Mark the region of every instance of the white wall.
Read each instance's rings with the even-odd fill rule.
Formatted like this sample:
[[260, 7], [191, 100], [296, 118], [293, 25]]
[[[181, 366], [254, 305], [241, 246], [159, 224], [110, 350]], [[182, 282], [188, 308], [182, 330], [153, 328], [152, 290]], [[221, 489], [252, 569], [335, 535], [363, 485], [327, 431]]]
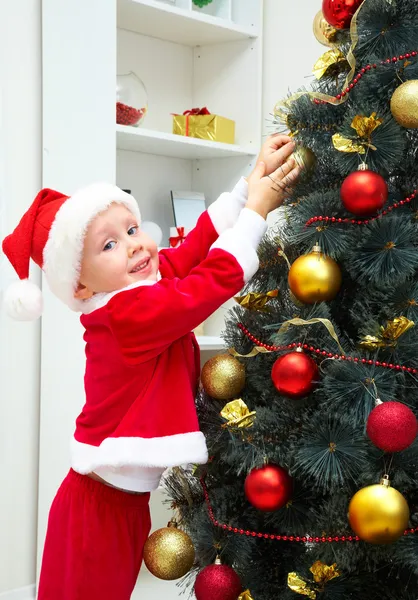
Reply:
[[[0, 592], [25, 587], [35, 580], [35, 568], [38, 460], [40, 322], [30, 324], [13, 322], [2, 313], [0, 320]], [[17, 2], [0, 2], [0, 238], [11, 232], [39, 189], [41, 182], [41, 72], [40, 49], [41, 40], [40, 11], [41, 0], [18, 0]], [[14, 277], [14, 272], [4, 256], [0, 254], [0, 292]], [[33, 281], [39, 281], [39, 272], [33, 272]]]

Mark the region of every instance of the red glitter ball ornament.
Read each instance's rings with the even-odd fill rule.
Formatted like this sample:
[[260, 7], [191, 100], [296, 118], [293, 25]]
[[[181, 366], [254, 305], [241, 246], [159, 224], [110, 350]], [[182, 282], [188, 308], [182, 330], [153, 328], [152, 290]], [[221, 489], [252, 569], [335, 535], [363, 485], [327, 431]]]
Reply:
[[273, 366], [271, 375], [274, 385], [280, 394], [296, 399], [302, 398], [310, 393], [314, 387], [319, 375], [318, 369], [316, 363], [306, 353], [295, 351], [284, 355], [278, 358]]
[[197, 600], [236, 600], [242, 591], [242, 585], [239, 576], [231, 567], [221, 564], [218, 558], [215, 563], [204, 568], [198, 575], [195, 582], [194, 592]]
[[363, 0], [323, 0], [322, 11], [325, 19], [329, 24], [338, 29], [345, 29], [349, 27], [353, 16], [361, 4]]
[[400, 402], [390, 401], [378, 405], [372, 411], [369, 416], [367, 423], [367, 434], [374, 445], [380, 449], [388, 453], [399, 452], [410, 446], [414, 441], [418, 432], [418, 423], [415, 414], [406, 406]]
[[276, 465], [265, 465], [262, 467], [253, 469], [248, 475], [245, 481], [245, 493], [247, 498], [252, 505], [259, 510], [266, 511], [272, 511], [280, 509], [288, 503], [292, 496], [293, 488], [293, 479], [284, 468]]
[[347, 176], [342, 185], [340, 193], [342, 202], [347, 211], [357, 216], [368, 216], [374, 214], [383, 207], [387, 200], [388, 196], [388, 188], [386, 182], [382, 176], [375, 172], [366, 169], [356, 171]]

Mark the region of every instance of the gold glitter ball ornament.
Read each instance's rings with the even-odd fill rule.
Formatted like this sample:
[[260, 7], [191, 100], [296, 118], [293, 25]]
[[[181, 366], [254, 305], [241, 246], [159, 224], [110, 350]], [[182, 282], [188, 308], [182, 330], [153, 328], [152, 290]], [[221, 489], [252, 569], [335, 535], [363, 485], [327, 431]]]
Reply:
[[245, 367], [235, 358], [229, 354], [221, 354], [210, 359], [204, 364], [201, 375], [201, 379], [203, 387], [207, 394], [213, 398], [220, 400], [228, 400], [237, 397], [245, 386]]
[[292, 155], [296, 162], [298, 166], [302, 168], [305, 173], [310, 174], [314, 169], [316, 165], [317, 160], [315, 155], [313, 151], [309, 148], [298, 146]]
[[385, 476], [380, 483], [363, 488], [354, 495], [350, 503], [348, 516], [350, 525], [356, 534], [364, 541], [374, 544], [389, 544], [394, 542], [402, 536], [408, 524], [410, 514], [408, 505], [402, 494], [390, 486], [389, 477]]
[[320, 43], [325, 46], [331, 46], [336, 33], [336, 31], [325, 19], [321, 9], [316, 15], [313, 22], [313, 31], [316, 39]]
[[144, 547], [144, 561], [149, 571], [156, 577], [163, 580], [175, 580], [180, 578], [189, 572], [194, 563], [195, 557], [195, 550], [191, 538], [184, 532], [177, 528], [177, 523], [173, 518], [166, 528], [162, 528], [154, 532], [148, 539]]
[[398, 124], [406, 128], [418, 129], [418, 80], [409, 80], [398, 87], [392, 96], [390, 106], [392, 114]]
[[290, 289], [294, 296], [301, 302], [305, 304], [312, 304], [332, 300], [337, 294], [341, 286], [342, 280], [342, 276], [340, 268], [334, 260], [321, 252], [321, 248], [317, 245], [312, 250], [309, 254], [301, 256], [295, 260], [290, 269], [288, 277], [288, 281]]

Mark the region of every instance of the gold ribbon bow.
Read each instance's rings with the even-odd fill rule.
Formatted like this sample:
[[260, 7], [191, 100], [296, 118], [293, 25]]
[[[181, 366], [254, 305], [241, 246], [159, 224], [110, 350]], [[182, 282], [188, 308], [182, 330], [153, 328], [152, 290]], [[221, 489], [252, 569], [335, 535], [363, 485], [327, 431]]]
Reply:
[[248, 293], [244, 296], [239, 296], [233, 298], [240, 306], [249, 310], [260, 311], [265, 312], [269, 309], [265, 308], [265, 306], [270, 299], [278, 296], [278, 290], [273, 290], [266, 293], [260, 293], [252, 292]]
[[319, 81], [325, 74], [331, 74], [331, 69], [335, 70], [343, 64], [341, 63], [347, 62], [345, 57], [343, 53], [337, 48], [333, 48], [327, 51], [318, 59], [313, 68], [313, 73]]
[[252, 427], [256, 415], [256, 411], [250, 411], [242, 399], [236, 399], [226, 404], [220, 414], [227, 422], [222, 425], [222, 429], [233, 426], [240, 428]]
[[247, 591], [242, 592], [238, 598], [238, 600], [253, 600], [253, 597], [252, 597], [249, 589], [245, 590]]
[[371, 142], [371, 133], [384, 122], [382, 118], [376, 118], [376, 112], [374, 112], [368, 117], [360, 115], [355, 116], [350, 126], [357, 132], [357, 139], [352, 139], [337, 133], [332, 136], [334, 148], [340, 152], [365, 154], [367, 146], [374, 151], [376, 148]]
[[314, 577], [314, 581], [307, 580], [299, 576], [294, 572], [288, 573], [288, 587], [293, 591], [299, 594], [307, 596], [312, 600], [316, 599], [318, 593], [323, 592], [326, 583], [341, 575], [337, 568], [336, 562], [331, 567], [319, 561], [316, 561], [310, 569]]
[[390, 320], [385, 327], [381, 326], [378, 334], [374, 336], [372, 335], [367, 335], [363, 337], [359, 344], [360, 347], [369, 350], [375, 350], [379, 348], [390, 347], [395, 347], [399, 338], [415, 325], [415, 323], [403, 316]]

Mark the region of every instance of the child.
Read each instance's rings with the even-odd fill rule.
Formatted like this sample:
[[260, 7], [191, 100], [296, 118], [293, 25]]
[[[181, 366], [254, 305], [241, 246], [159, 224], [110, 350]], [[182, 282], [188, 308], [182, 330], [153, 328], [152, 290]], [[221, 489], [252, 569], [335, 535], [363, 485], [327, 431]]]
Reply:
[[86, 346], [85, 405], [77, 420], [72, 446], [71, 468], [51, 506], [38, 594], [38, 600], [129, 600], [141, 566], [143, 547], [150, 531], [149, 494], [156, 489], [165, 468], [188, 463], [205, 463], [208, 456], [204, 437], [199, 428], [194, 403], [199, 373], [199, 348], [191, 331], [227, 300], [238, 293], [259, 267], [256, 249], [267, 227], [265, 219], [268, 213], [279, 206], [300, 171], [291, 157], [295, 145], [286, 136], [273, 136], [264, 145], [257, 164], [247, 183], [243, 178], [231, 193], [222, 194], [206, 211], [180, 248], [158, 252], [154, 243], [140, 229], [140, 211], [133, 197], [110, 184], [95, 184], [67, 197], [53, 190], [42, 190], [13, 233], [3, 241], [3, 249], [21, 280], [5, 293], [5, 304], [14, 317], [22, 320], [38, 317], [42, 311], [41, 291], [28, 281], [30, 256], [43, 270], [52, 292], [72, 309], [81, 312]]

